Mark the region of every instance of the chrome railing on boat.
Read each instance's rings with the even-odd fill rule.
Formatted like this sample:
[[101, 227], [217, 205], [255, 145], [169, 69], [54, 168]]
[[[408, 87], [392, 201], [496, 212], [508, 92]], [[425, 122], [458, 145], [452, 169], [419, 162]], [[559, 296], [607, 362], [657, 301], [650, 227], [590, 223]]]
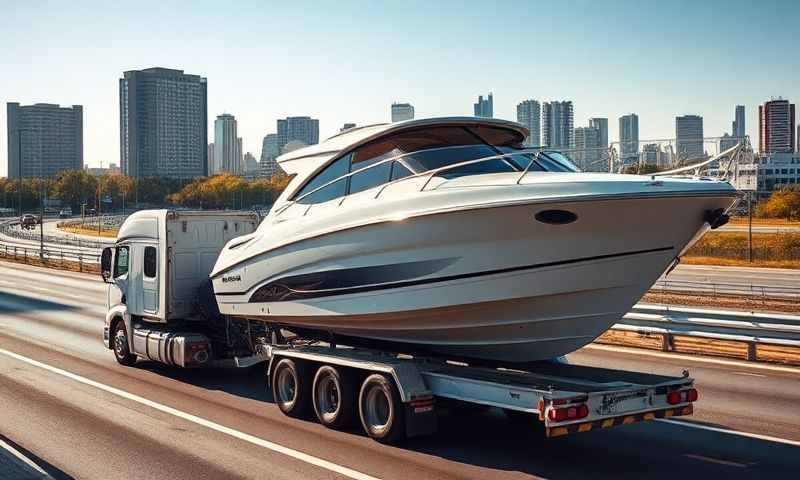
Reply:
[[[441, 173], [474, 164], [521, 155], [529, 155], [528, 163], [514, 183], [518, 185], [529, 172], [532, 165], [538, 162], [542, 153], [553, 149], [541, 148], [529, 148], [483, 157], [477, 159], [467, 160], [420, 172], [381, 184], [372, 199], [377, 199], [388, 186], [412, 179], [428, 176], [419, 191], [423, 192], [432, 179]], [[416, 172], [403, 158], [420, 153], [420, 151], [415, 151], [387, 158], [352, 172], [347, 173], [327, 182], [287, 203], [275, 212], [278, 216], [293, 205], [299, 203], [305, 198], [327, 187], [352, 176], [380, 166], [390, 162], [398, 162], [411, 172]], [[423, 151], [429, 151], [456, 148], [463, 148], [461, 145], [454, 147], [443, 147]], [[566, 168], [570, 168], [556, 160], [550, 160]], [[345, 194], [340, 201], [340, 205], [349, 194]]]

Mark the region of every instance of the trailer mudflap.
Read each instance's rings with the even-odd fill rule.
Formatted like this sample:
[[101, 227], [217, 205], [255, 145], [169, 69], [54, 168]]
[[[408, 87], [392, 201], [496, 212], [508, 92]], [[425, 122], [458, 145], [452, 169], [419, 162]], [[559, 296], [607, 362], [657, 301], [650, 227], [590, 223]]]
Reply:
[[562, 426], [546, 427], [546, 437], [552, 437], [563, 436], [568, 434], [584, 432], [592, 430], [610, 428], [615, 426], [624, 425], [661, 418], [668, 418], [693, 414], [693, 405], [689, 404], [683, 406], [652, 411], [647, 412], [643, 412], [584, 422], [575, 423]]

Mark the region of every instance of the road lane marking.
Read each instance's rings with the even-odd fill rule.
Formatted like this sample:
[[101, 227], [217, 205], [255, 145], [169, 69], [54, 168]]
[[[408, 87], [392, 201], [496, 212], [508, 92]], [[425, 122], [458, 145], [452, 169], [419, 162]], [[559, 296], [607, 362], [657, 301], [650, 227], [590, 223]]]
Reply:
[[50, 475], [38, 465], [29, 458], [16, 449], [6, 442], [0, 439], [0, 448], [5, 450], [18, 460], [27, 466], [32, 469], [46, 479], [53, 479]]
[[741, 468], [747, 468], [750, 464], [741, 463], [732, 461], [717, 459], [701, 455], [691, 454], [684, 454], [684, 456], [694, 459], [717, 464], [736, 467]]
[[62, 369], [35, 360], [4, 349], [0, 348], [0, 354], [98, 389], [182, 419], [281, 454], [356, 480], [380, 480], [380, 479], [335, 463], [305, 453], [219, 424], [156, 402], [120, 389], [106, 385]]
[[655, 419], [654, 421], [664, 422], [677, 425], [684, 427], [694, 428], [698, 429], [739, 436], [760, 440], [768, 441], [798, 447], [800, 447], [800, 441], [796, 441], [767, 435], [758, 434], [703, 425], [691, 422], [671, 419]]
[[687, 360], [688, 361], [734, 367], [776, 372], [800, 374], [800, 368], [746, 362], [740, 361], [720, 359], [691, 355], [668, 352], [662, 352], [626, 347], [616, 347], [598, 344], [591, 344], [582, 348], [593, 350], [599, 350], [622, 353], [655, 357], [665, 359]]
[[734, 371], [736, 372], [731, 372], [732, 374], [748, 376], [759, 377], [766, 377], [766, 375], [753, 373], [745, 372], [740, 372]]

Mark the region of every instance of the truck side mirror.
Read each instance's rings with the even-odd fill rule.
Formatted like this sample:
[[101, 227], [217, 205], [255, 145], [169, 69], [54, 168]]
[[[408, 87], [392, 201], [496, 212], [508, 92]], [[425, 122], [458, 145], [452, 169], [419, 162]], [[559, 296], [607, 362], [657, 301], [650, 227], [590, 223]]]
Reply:
[[105, 283], [112, 283], [108, 280], [112, 277], [112, 271], [113, 249], [110, 247], [106, 247], [102, 250], [101, 259], [101, 275]]

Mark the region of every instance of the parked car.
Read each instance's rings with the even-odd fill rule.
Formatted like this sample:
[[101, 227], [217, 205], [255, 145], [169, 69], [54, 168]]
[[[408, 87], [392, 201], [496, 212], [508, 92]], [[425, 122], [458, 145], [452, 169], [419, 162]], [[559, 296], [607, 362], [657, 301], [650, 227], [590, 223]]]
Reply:
[[28, 229], [33, 228], [37, 225], [38, 221], [36, 216], [32, 214], [23, 214], [20, 219], [20, 224], [23, 229]]
[[73, 214], [71, 208], [63, 208], [59, 213], [59, 217], [62, 218], [68, 218], [72, 216]]

